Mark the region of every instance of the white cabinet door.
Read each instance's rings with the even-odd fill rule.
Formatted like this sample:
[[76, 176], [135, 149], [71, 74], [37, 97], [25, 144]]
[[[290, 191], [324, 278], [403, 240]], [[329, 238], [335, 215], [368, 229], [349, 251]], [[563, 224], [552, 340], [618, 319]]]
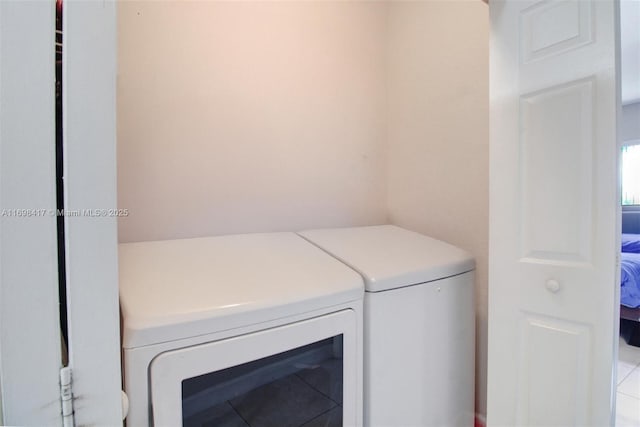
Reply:
[[65, 0], [63, 22], [63, 92], [64, 174], [65, 212], [65, 246], [69, 336], [69, 363], [72, 369], [73, 381], [75, 425], [118, 425], [121, 421], [121, 391], [117, 255], [116, 166], [116, 108], [115, 104], [116, 54], [116, 1], [101, 1]]
[[489, 291], [488, 426], [603, 426], [612, 424], [614, 362], [617, 348], [619, 220], [616, 120], [618, 106], [616, 44], [618, 5], [614, 0], [522, 1], [490, 1], [491, 41], [490, 254]]
[[55, 153], [55, 59], [54, 55], [55, 17], [55, 2], [0, 1], [0, 211], [0, 353], [0, 385], [2, 405], [0, 425], [60, 425], [59, 370], [61, 363], [57, 268]]

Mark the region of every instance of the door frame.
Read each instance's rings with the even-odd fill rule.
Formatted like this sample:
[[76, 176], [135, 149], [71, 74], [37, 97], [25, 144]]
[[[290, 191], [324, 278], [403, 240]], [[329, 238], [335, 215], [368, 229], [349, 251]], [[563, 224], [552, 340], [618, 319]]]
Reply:
[[0, 387], [2, 424], [60, 425], [59, 371], [61, 364], [61, 340], [58, 303], [55, 161], [55, 2], [15, 2], [1, 1], [0, 6], [0, 208], [0, 346]]
[[63, 112], [64, 206], [69, 215], [65, 215], [65, 259], [66, 270], [69, 364], [72, 369], [75, 425], [116, 425], [122, 422], [122, 411], [117, 250], [116, 115], [117, 29], [115, 0], [93, 1], [65, 0], [63, 8]]

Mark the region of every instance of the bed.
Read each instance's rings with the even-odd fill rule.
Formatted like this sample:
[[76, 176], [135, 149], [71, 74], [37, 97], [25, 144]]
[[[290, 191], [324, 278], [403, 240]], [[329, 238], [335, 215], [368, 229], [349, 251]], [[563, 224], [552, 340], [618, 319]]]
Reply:
[[621, 333], [630, 345], [640, 346], [640, 238], [640, 234], [623, 233], [621, 240], [621, 259], [620, 257], [621, 271], [620, 281], [621, 287], [621, 308], [620, 312], [621, 322]]
[[640, 307], [640, 235], [635, 235], [624, 234], [622, 240], [622, 250], [620, 262], [621, 266], [621, 304], [626, 307], [631, 308], [636, 308]]

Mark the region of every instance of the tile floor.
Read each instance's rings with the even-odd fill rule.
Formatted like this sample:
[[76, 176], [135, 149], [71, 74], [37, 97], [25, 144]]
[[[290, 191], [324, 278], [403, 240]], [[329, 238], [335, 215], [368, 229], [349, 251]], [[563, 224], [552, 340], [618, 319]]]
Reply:
[[342, 426], [342, 362], [332, 358], [312, 368], [307, 368], [259, 387], [207, 410], [183, 420], [183, 426], [188, 427], [335, 427]]
[[629, 346], [624, 339], [620, 337], [619, 346], [619, 354], [617, 388], [616, 427], [636, 427], [640, 426], [640, 347]]

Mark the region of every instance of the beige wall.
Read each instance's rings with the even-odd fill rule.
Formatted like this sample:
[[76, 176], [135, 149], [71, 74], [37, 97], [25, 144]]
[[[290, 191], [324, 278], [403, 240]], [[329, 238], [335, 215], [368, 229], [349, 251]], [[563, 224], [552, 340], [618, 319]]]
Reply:
[[122, 242], [259, 231], [296, 230], [301, 228], [382, 223], [386, 221], [384, 185], [385, 93], [385, 4], [364, 2], [252, 2], [128, 1], [119, 3], [118, 130], [118, 206], [129, 209], [130, 216], [119, 221], [119, 238]]
[[488, 6], [480, 1], [463, 2], [447, 1], [443, 2], [393, 2], [389, 12], [389, 100], [387, 189], [389, 218], [392, 223], [442, 239], [470, 251], [477, 258], [477, 358], [476, 411], [486, 414], [487, 292], [488, 225], [488, 32]]
[[468, 250], [477, 257], [477, 411], [486, 413], [486, 362], [488, 190], [488, 6], [479, 0], [402, 2], [149, 2], [123, 2], [119, 4], [118, 148], [119, 208], [128, 208], [132, 215], [119, 221], [120, 242], [204, 235], [356, 225], [390, 222], [448, 241]]

